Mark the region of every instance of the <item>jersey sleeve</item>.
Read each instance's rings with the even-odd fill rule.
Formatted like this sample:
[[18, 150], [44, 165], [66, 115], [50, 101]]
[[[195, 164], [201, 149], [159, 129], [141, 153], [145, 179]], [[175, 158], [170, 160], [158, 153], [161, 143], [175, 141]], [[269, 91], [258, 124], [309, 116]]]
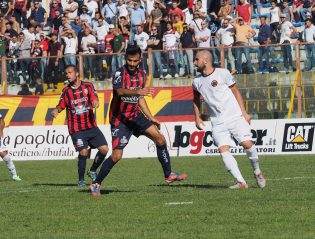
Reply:
[[65, 109], [66, 107], [66, 96], [65, 98], [66, 94], [66, 89], [64, 89], [60, 97], [59, 102], [56, 107], [56, 108], [59, 107], [62, 109]]
[[235, 78], [233, 76], [228, 70], [224, 70], [225, 74], [224, 75], [224, 80], [225, 84], [229, 87], [231, 87], [236, 84]]
[[116, 90], [120, 88], [122, 88], [123, 84], [122, 80], [122, 76], [123, 72], [121, 70], [117, 70], [119, 71], [116, 71], [113, 77], [113, 89]]

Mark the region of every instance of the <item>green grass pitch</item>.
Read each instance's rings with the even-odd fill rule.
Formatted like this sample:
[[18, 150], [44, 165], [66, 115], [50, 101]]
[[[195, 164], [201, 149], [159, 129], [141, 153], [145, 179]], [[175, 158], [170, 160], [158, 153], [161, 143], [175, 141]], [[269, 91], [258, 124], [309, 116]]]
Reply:
[[250, 188], [246, 190], [231, 190], [226, 188], [234, 182], [231, 177], [225, 170], [219, 157], [183, 157], [172, 160], [173, 169], [189, 174], [187, 180], [167, 187], [163, 182], [162, 170], [157, 159], [126, 159], [117, 164], [110, 175], [103, 184], [101, 197], [91, 197], [87, 186], [82, 188], [77, 187], [76, 161], [35, 161], [15, 162], [19, 174], [24, 181], [18, 183], [11, 181], [9, 174], [3, 162], [0, 163], [0, 238], [43, 239], [100, 238], [104, 239], [113, 238], [140, 239], [201, 238], [210, 239], [259, 238], [294, 239], [315, 238], [315, 156], [290, 155], [292, 156], [261, 156], [261, 166], [267, 179], [267, 186], [264, 190], [258, 188], [252, 175], [250, 164], [244, 155], [236, 158], [244, 176], [248, 181]]

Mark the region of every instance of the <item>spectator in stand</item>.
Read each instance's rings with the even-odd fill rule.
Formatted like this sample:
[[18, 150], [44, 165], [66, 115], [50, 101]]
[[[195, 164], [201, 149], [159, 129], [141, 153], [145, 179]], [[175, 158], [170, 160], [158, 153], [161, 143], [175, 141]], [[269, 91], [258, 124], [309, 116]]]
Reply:
[[1, 0], [0, 3], [0, 15], [5, 18], [12, 12], [14, 6], [12, 2], [10, 1], [12, 0]]
[[11, 37], [11, 36], [15, 35], [19, 35], [18, 34], [13, 28], [12, 30], [12, 23], [8, 22], [6, 22], [5, 27], [6, 28], [5, 32], [5, 36], [9, 41]]
[[305, 25], [305, 29], [303, 33], [304, 41], [309, 44], [305, 44], [306, 60], [305, 71], [309, 71], [313, 69], [311, 68], [315, 69], [315, 27], [312, 23], [311, 19], [306, 19]]
[[[151, 12], [154, 8], [155, 0], [143, 0], [141, 1], [145, 4], [141, 5], [143, 6], [145, 10], [145, 15], [148, 17], [146, 18], [150, 18], [149, 17], [151, 14]], [[146, 19], [148, 20], [150, 19], [148, 19]]]
[[[162, 12], [160, 8], [160, 4], [162, 5], [159, 1], [155, 1], [154, 6], [154, 8], [151, 12], [149, 19], [149, 30], [152, 30], [153, 25], [154, 26], [158, 29], [158, 33], [161, 34], [161, 27], [160, 22], [162, 19]], [[164, 4], [163, 6], [165, 7]]]
[[111, 81], [111, 73], [112, 55], [113, 51], [111, 43], [115, 36], [113, 33], [114, 28], [115, 28], [113, 24], [110, 24], [108, 33], [105, 37], [105, 53], [106, 53], [105, 57], [106, 63], [106, 68], [105, 66], [106, 71], [105, 76], [108, 81]]
[[178, 15], [174, 15], [173, 25], [173, 29], [175, 30], [180, 34], [182, 34], [183, 30], [183, 22], [181, 21], [179, 16]]
[[294, 18], [293, 11], [291, 6], [289, 6], [288, 1], [289, 0], [283, 0], [283, 3], [281, 11], [282, 14], [286, 14], [286, 20], [292, 22], [294, 22]]
[[[148, 42], [149, 39], [149, 35], [145, 32], [144, 33], [143, 28], [141, 25], [137, 27], [137, 34], [135, 36], [135, 42], [137, 46], [141, 49], [142, 53], [147, 50]], [[147, 66], [147, 57], [143, 57], [142, 55], [142, 62], [141, 66], [143, 70], [147, 71], [148, 67]]]
[[41, 6], [40, 7], [40, 2], [39, 0], [35, 0], [34, 4], [34, 8], [31, 12], [31, 17], [33, 17], [35, 21], [43, 26], [47, 24], [47, 22], [48, 16], [45, 9]]
[[[57, 85], [58, 81], [57, 77], [59, 72], [59, 59], [62, 55], [61, 49], [61, 45], [58, 41], [58, 37], [56, 33], [51, 33], [51, 39], [49, 43], [48, 52], [48, 58], [47, 65], [48, 63], [47, 72], [47, 78], [46, 76], [48, 86], [47, 90], [57, 89]], [[53, 84], [53, 86], [50, 85]]]
[[213, 64], [216, 66], [220, 65], [219, 64], [220, 58], [219, 60], [220, 53], [218, 49], [216, 48], [220, 45], [216, 37], [216, 33], [221, 26], [221, 20], [216, 16], [215, 12], [211, 12], [208, 17], [207, 19], [208, 21], [208, 28], [210, 29], [211, 33], [211, 37], [210, 44], [213, 60]]
[[99, 8], [98, 10], [98, 3], [94, 0], [86, 0], [88, 1], [84, 4], [87, 6], [88, 10], [88, 14], [92, 17], [94, 17], [95, 13], [98, 12]]
[[82, 30], [81, 21], [80, 17], [78, 16], [77, 16], [74, 21], [75, 22], [71, 22], [70, 25], [72, 29], [76, 32], [76, 36], [78, 37], [79, 36], [79, 32]]
[[43, 30], [41, 25], [36, 25], [35, 28], [35, 39], [40, 41], [41, 40], [40, 35], [45, 33], [43, 31]]
[[[107, 35], [109, 30], [107, 22], [103, 21], [105, 20], [103, 18], [99, 18], [98, 21], [98, 26], [95, 28], [94, 29], [95, 35], [97, 39], [98, 53], [102, 53], [105, 52], [105, 44], [104, 39], [105, 41], [105, 36]], [[105, 26], [105, 22], [107, 24]]]
[[88, 13], [88, 9], [86, 5], [82, 5], [81, 10], [82, 10], [82, 14], [80, 14], [80, 18], [82, 22], [86, 22], [90, 25], [91, 25], [92, 19], [90, 15]]
[[148, 47], [152, 49], [152, 79], [155, 75], [155, 69], [158, 68], [159, 70], [160, 79], [164, 78], [163, 77], [163, 65], [161, 59], [161, 51], [163, 48], [161, 35], [158, 33], [158, 29], [154, 24], [151, 29], [151, 33], [149, 37], [148, 43]]
[[[259, 73], [269, 73], [269, 64], [270, 48], [269, 46], [265, 46], [271, 43], [272, 30], [270, 26], [267, 24], [265, 16], [260, 16], [260, 21], [261, 25], [259, 29], [258, 38], [258, 42], [261, 46], [260, 45], [258, 55], [259, 69]], [[265, 64], [264, 62], [265, 59]]]
[[62, 25], [62, 18], [59, 10], [56, 10], [55, 13], [55, 17], [52, 21], [52, 32], [56, 33], [57, 35], [59, 34], [59, 30]]
[[[256, 33], [250, 26], [245, 24], [243, 19], [242, 17], [238, 17], [238, 18], [231, 20], [230, 22], [235, 29], [236, 31], [236, 46], [240, 46], [242, 47], [236, 49], [236, 57], [237, 67], [236, 65], [237, 74], [246, 73], [254, 73], [251, 61], [250, 53], [250, 49], [248, 48], [249, 44], [249, 39], [250, 39], [256, 35]], [[247, 68], [245, 73], [242, 70], [242, 53], [246, 54], [245, 55]]]
[[79, 4], [73, 0], [68, 0], [68, 2], [63, 3], [63, 12], [66, 17], [72, 22], [78, 15], [78, 10]]
[[19, 95], [32, 95], [32, 93], [29, 89], [28, 85], [26, 84], [22, 84], [21, 86], [21, 90], [16, 94]]
[[227, 48], [225, 48], [225, 68], [228, 68], [228, 62], [230, 63], [231, 71], [232, 74], [235, 74], [235, 59], [232, 52], [232, 48], [231, 48], [234, 44], [234, 42], [235, 30], [233, 26], [229, 24], [229, 20], [230, 19], [226, 18], [223, 20], [222, 27], [216, 32], [216, 36], [218, 40], [219, 39], [221, 44], [225, 47], [229, 47]]
[[19, 63], [23, 76], [24, 76], [26, 80], [29, 75], [28, 76], [28, 71], [30, 60], [31, 55], [30, 54], [31, 47], [32, 43], [31, 39], [27, 38], [25, 38], [25, 34], [22, 32], [20, 32], [19, 35], [19, 57], [23, 59], [19, 59]]
[[231, 16], [231, 15], [233, 11], [232, 7], [229, 1], [230, 0], [224, 0], [217, 15], [220, 20], [222, 20], [229, 16]]
[[117, 8], [116, 3], [113, 2], [113, 0], [108, 0], [106, 4], [104, 6], [101, 12], [105, 20], [108, 24], [113, 24], [115, 27], [116, 23], [116, 17], [118, 12]]
[[16, 18], [17, 22], [19, 23], [21, 27], [26, 28], [27, 26], [27, 19], [26, 14], [28, 10], [27, 8], [28, 0], [17, 0], [13, 1], [14, 6], [13, 9], [13, 14]]
[[36, 81], [35, 89], [35, 93], [33, 94], [38, 95], [44, 95], [44, 90], [42, 82], [42, 79], [41, 78], [37, 78]]
[[63, 50], [64, 48], [64, 56], [65, 66], [72, 65], [76, 65], [76, 56], [75, 56], [78, 49], [78, 42], [75, 31], [71, 29], [65, 29], [62, 33], [62, 35], [61, 36], [64, 43]]
[[125, 17], [127, 19], [129, 14], [128, 11], [127, 5], [126, 5], [124, 0], [118, 0], [117, 8], [118, 14], [118, 18]]
[[93, 35], [91, 30], [87, 24], [85, 24], [86, 27], [84, 31], [84, 35], [82, 38], [81, 43], [81, 47], [83, 51], [83, 54], [86, 54], [86, 56], [84, 56], [84, 74], [85, 78], [89, 79], [89, 77], [94, 78], [95, 74], [95, 69], [93, 63], [94, 63], [94, 59], [95, 57], [91, 55], [89, 57], [89, 54], [95, 54], [95, 50], [94, 50], [97, 44], [96, 37]]
[[34, 88], [36, 83], [36, 79], [41, 76], [40, 65], [42, 54], [42, 50], [40, 46], [39, 40], [35, 40], [33, 46], [31, 50], [31, 57], [32, 57], [29, 69], [30, 81], [30, 87], [33, 88]]
[[195, 40], [193, 32], [190, 28], [185, 22], [183, 25], [183, 33], [181, 34], [180, 41], [181, 45], [183, 49], [183, 56], [186, 68], [186, 73], [188, 73], [184, 75], [188, 75], [188, 79], [189, 78], [193, 77], [194, 73], [194, 61], [193, 50], [189, 48], [194, 48], [195, 46]]
[[272, 33], [273, 37], [272, 39], [273, 43], [278, 43], [279, 41], [279, 35], [277, 30], [279, 25], [281, 12], [279, 6], [278, 8], [277, 3], [276, 1], [272, 1], [271, 3], [270, 14], [270, 26]]
[[193, 14], [193, 19], [191, 23], [190, 24], [190, 28], [194, 33], [195, 35], [199, 30], [200, 32], [202, 27], [201, 24], [203, 20], [200, 17], [200, 13], [197, 11], [196, 10]]
[[196, 3], [194, 11], [198, 11], [199, 12], [201, 17], [205, 18], [207, 14], [207, 9], [203, 8], [203, 2], [201, 0], [197, 0]]
[[239, 3], [236, 8], [236, 14], [237, 18], [240, 17], [242, 17], [245, 24], [250, 25], [252, 14], [251, 5], [245, 0], [239, 0]]
[[310, 8], [310, 4], [309, 0], [294, 0], [292, 1], [293, 5], [293, 12], [295, 15], [296, 16], [295, 19], [296, 22], [300, 21], [304, 21], [306, 18], [306, 14], [308, 11], [309, 6]]
[[211, 33], [210, 29], [207, 28], [207, 24], [205, 20], [201, 23], [201, 25], [202, 29], [195, 34], [195, 39], [198, 48], [210, 48]]
[[[175, 78], [179, 77], [179, 69], [178, 64], [179, 60], [178, 43], [179, 39], [180, 41], [180, 36], [178, 32], [173, 29], [172, 24], [171, 22], [168, 22], [167, 26], [167, 30], [163, 35], [163, 50], [166, 51], [168, 72], [171, 73], [171, 69], [170, 68], [171, 62], [172, 62], [175, 68], [175, 73], [173, 74]], [[170, 78], [173, 76], [169, 74], [164, 77], [166, 78]]]
[[39, 44], [42, 51], [42, 57], [40, 62], [41, 70], [41, 79], [44, 79], [45, 74], [47, 65], [47, 59], [48, 53], [49, 43], [44, 33], [41, 33], [40, 36], [40, 40]]
[[101, 18], [102, 18], [104, 22], [105, 23], [103, 24], [108, 26], [107, 22], [103, 19], [101, 14], [100, 12], [96, 12], [94, 15], [94, 18], [92, 18], [91, 26], [94, 32], [95, 30], [99, 25], [98, 19], [99, 20]]
[[16, 20], [15, 16], [10, 16], [9, 19], [10, 24], [11, 22], [12, 28], [12, 29], [16, 31], [18, 34], [21, 30], [20, 24], [16, 21]]
[[136, 33], [136, 29], [138, 25], [144, 25], [146, 20], [145, 18], [145, 14], [143, 9], [139, 8], [139, 4], [137, 1], [133, 1], [133, 7], [128, 9], [130, 16], [131, 27], [130, 32], [130, 36], [129, 41], [130, 39], [130, 45], [133, 45], [134, 43], [134, 37]]
[[[61, 17], [59, 16], [63, 13], [63, 9], [62, 6], [60, 6], [57, 0], [53, 0], [51, 6], [50, 4], [49, 19], [49, 24], [52, 28], [53, 26], [53, 20], [59, 17]], [[58, 16], [56, 13], [58, 10]], [[57, 29], [59, 28], [54, 28]]]
[[178, 4], [177, 0], [172, 0], [172, 7], [168, 12], [169, 17], [169, 21], [173, 21], [174, 20], [174, 16], [177, 15], [179, 16], [181, 21], [184, 22], [185, 22], [185, 15], [182, 10], [177, 6], [179, 6], [179, 2]]
[[122, 67], [123, 63], [123, 54], [121, 53], [125, 52], [125, 49], [126, 45], [124, 37], [119, 33], [118, 29], [114, 28], [112, 31], [114, 35], [114, 37], [111, 41], [111, 45], [112, 47], [113, 53], [117, 53], [112, 55], [112, 65], [111, 63], [112, 68], [112, 72], [115, 72], [117, 68], [118, 68]]
[[[291, 22], [287, 21], [286, 20], [286, 15], [281, 13], [280, 18], [280, 23], [279, 27], [280, 31], [280, 44], [290, 44], [292, 41], [291, 37], [295, 35], [296, 31], [295, 27], [293, 26]], [[283, 53], [284, 67], [281, 71], [282, 72], [288, 72], [291, 67], [293, 71], [296, 68], [293, 66], [291, 45], [283, 45], [282, 47], [281, 45], [282, 53]]]
[[121, 18], [120, 16], [118, 28], [120, 32], [120, 34], [122, 34], [126, 42], [126, 45], [128, 45], [130, 32], [130, 24], [127, 19], [126, 17], [122, 16]]

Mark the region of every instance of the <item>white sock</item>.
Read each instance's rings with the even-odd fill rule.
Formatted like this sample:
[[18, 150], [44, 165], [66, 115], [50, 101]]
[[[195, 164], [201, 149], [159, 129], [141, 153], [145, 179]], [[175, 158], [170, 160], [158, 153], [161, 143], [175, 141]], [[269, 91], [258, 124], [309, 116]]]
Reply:
[[259, 163], [259, 159], [257, 151], [255, 145], [253, 145], [250, 149], [246, 149], [246, 152], [247, 156], [249, 159], [251, 163], [252, 167], [254, 171], [254, 172], [259, 171], [260, 171]]
[[221, 153], [222, 160], [223, 160], [225, 167], [238, 182], [246, 183], [246, 182], [241, 173], [238, 167], [238, 166], [237, 162], [233, 156], [230, 152], [223, 152], [225, 153]]
[[3, 157], [4, 162], [5, 162], [7, 167], [12, 175], [12, 176], [16, 176], [17, 175], [15, 166], [9, 155], [7, 153], [7, 155]]

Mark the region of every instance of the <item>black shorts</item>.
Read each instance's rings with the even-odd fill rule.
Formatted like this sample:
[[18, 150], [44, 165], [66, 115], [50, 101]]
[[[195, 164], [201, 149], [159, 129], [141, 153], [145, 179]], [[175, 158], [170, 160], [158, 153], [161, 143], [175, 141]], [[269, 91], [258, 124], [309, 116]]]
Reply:
[[139, 114], [136, 118], [127, 121], [121, 122], [116, 126], [115, 127], [112, 123], [111, 125], [112, 139], [112, 148], [115, 149], [124, 149], [128, 143], [131, 136], [133, 135], [137, 137], [144, 134], [144, 131], [153, 125], [154, 124], [141, 113], [139, 113]]
[[97, 127], [96, 127], [83, 131], [76, 132], [71, 135], [74, 147], [75, 147], [76, 151], [80, 151], [89, 147], [93, 148], [97, 148], [104, 145], [108, 145], [106, 140], [103, 134], [99, 128]]

